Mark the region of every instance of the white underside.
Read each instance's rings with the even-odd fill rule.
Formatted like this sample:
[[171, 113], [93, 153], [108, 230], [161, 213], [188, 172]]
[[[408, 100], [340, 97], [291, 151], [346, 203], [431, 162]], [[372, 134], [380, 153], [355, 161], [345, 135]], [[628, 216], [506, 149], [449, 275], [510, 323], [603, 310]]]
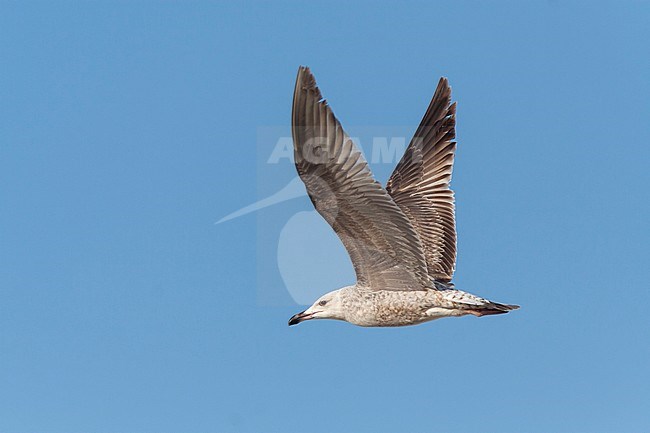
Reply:
[[468, 314], [467, 310], [450, 309], [439, 307], [434, 307], [426, 310], [426, 315], [430, 318], [427, 320], [434, 320], [440, 318], [449, 317], [453, 317], [462, 316]]

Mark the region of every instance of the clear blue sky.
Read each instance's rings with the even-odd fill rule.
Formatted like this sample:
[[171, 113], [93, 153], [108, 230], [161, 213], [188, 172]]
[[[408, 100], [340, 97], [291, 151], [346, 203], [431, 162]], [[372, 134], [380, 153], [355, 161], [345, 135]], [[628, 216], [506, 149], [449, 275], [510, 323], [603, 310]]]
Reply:
[[[436, 2], [377, 4], [361, 2], [265, 3], [150, 2], [1, 2], [0, 7], [0, 429], [2, 433], [405, 432], [577, 432], [650, 431], [650, 265], [650, 122], [650, 4], [646, 2]], [[276, 247], [279, 235], [262, 224], [266, 217], [312, 210], [304, 196], [215, 226], [214, 221], [266, 195], [266, 181], [259, 181], [260, 131], [288, 129], [295, 72], [302, 63], [310, 66], [343, 125], [417, 125], [441, 75], [449, 77], [458, 104], [458, 156], [453, 184], [458, 200], [459, 257], [456, 286], [499, 300], [523, 305], [520, 311], [500, 317], [449, 319], [402, 329], [363, 329], [341, 322], [315, 321], [288, 328], [287, 317], [303, 308], [293, 302], [266, 253]], [[276, 183], [283, 185], [295, 175], [286, 164]], [[375, 170], [385, 180], [391, 169], [382, 165]]]

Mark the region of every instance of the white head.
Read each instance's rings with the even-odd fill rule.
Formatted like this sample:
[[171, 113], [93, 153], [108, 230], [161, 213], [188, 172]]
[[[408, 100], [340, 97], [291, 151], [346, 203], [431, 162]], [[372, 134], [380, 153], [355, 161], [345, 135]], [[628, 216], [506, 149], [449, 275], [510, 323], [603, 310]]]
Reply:
[[322, 296], [310, 307], [305, 311], [295, 314], [288, 322], [289, 326], [297, 324], [303, 321], [314, 319], [328, 319], [345, 320], [340, 293], [342, 289], [340, 289], [328, 293]]

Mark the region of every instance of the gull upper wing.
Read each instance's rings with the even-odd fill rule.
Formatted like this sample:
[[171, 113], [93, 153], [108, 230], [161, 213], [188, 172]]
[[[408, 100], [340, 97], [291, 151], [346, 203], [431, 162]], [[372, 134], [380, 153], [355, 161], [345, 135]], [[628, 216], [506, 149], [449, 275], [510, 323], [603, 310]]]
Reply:
[[396, 203], [409, 218], [421, 239], [430, 277], [439, 281], [448, 282], [452, 279], [456, 261], [456, 235], [454, 207], [454, 194], [449, 185], [452, 174], [456, 144], [453, 140], [455, 136], [455, 122], [456, 104], [451, 102], [451, 89], [446, 78], [441, 78], [431, 102], [405, 153], [388, 181], [386, 188]]
[[365, 159], [357, 147], [344, 131], [321, 94], [309, 69], [301, 66], [298, 73], [294, 94], [292, 116], [292, 128], [296, 168], [316, 209], [332, 227], [344, 245], [351, 258], [359, 284], [375, 290], [419, 290], [431, 287], [420, 239], [412, 224], [388, 193], [373, 177]]

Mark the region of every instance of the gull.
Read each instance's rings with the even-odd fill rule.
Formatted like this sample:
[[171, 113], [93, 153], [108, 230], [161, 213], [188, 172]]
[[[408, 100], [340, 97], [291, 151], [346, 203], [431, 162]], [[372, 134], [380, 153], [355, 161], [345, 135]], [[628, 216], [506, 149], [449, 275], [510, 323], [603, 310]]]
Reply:
[[384, 188], [373, 176], [363, 155], [344, 130], [321, 93], [309, 68], [299, 67], [293, 98], [292, 125], [295, 164], [299, 175], [315, 208], [337, 234], [350, 256], [357, 278], [356, 284], [327, 293], [314, 302], [312, 306], [290, 318], [289, 326], [311, 319], [335, 319], [366, 327], [393, 327], [419, 324], [441, 318], [469, 315], [482, 316], [506, 313], [520, 306], [499, 303], [456, 289], [452, 282], [456, 261], [456, 235], [453, 191], [449, 188], [455, 153], [455, 123], [456, 103], [451, 103], [451, 89], [446, 78], [441, 78], [427, 110], [404, 154]]

